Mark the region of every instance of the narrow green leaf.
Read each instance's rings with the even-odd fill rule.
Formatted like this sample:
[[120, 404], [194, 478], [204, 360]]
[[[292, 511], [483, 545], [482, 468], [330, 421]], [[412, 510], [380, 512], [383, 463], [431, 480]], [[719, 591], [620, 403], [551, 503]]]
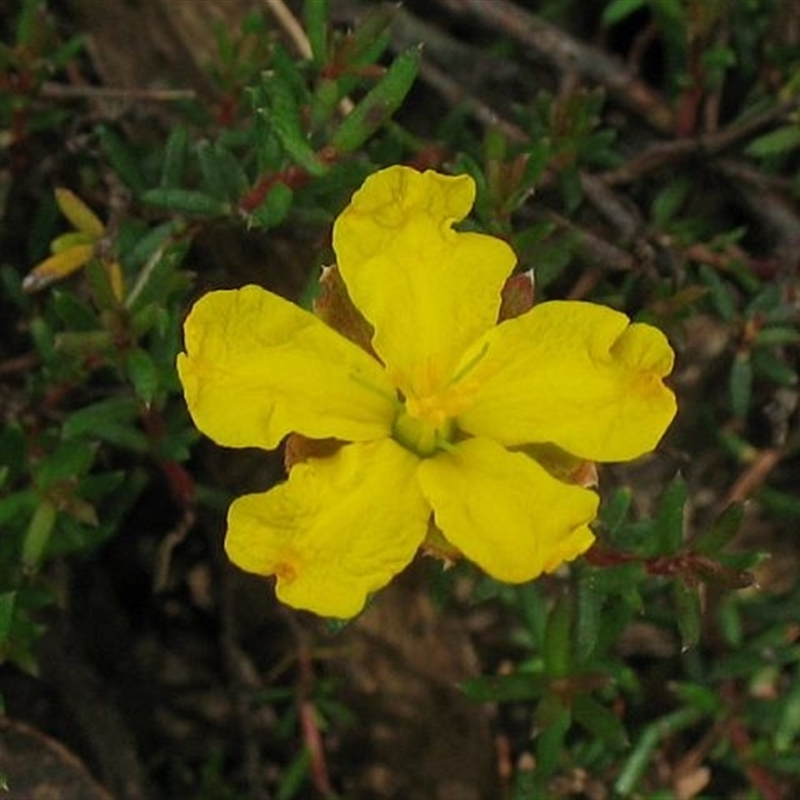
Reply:
[[609, 27], [623, 20], [645, 5], [648, 0], [611, 0], [603, 10], [601, 21], [603, 26]]
[[461, 691], [471, 699], [480, 702], [491, 702], [495, 703], [531, 700], [541, 696], [548, 686], [548, 680], [542, 675], [521, 672], [517, 672], [508, 675], [480, 676], [466, 680], [460, 684]]
[[781, 127], [758, 137], [748, 144], [745, 151], [748, 155], [759, 157], [766, 157], [784, 153], [800, 147], [800, 126], [796, 124]]
[[605, 592], [601, 589], [594, 570], [586, 570], [579, 580], [577, 594], [575, 633], [575, 657], [578, 663], [584, 663], [590, 656], [594, 650], [597, 643], [602, 622], [602, 610], [606, 597]]
[[198, 191], [178, 189], [155, 188], [143, 192], [141, 199], [145, 203], [161, 207], [171, 211], [203, 216], [228, 216], [231, 212], [230, 204]]
[[15, 604], [17, 595], [17, 591], [10, 591], [0, 594], [0, 652], [2, 651], [4, 643], [8, 638], [11, 631], [14, 615]]
[[94, 448], [90, 443], [84, 440], [66, 440], [59, 443], [54, 450], [35, 467], [34, 479], [37, 486], [41, 489], [45, 489], [61, 481], [78, 477], [85, 474], [94, 462]]
[[127, 354], [125, 361], [126, 370], [137, 395], [147, 406], [152, 402], [158, 389], [158, 371], [154, 362], [149, 353], [139, 347], [131, 349]]
[[539, 777], [551, 776], [558, 768], [565, 750], [565, 739], [572, 721], [569, 709], [563, 706], [557, 696], [551, 694], [544, 696], [536, 710], [534, 717], [536, 726], [538, 730], [535, 742], [536, 751], [537, 771]]
[[380, 80], [356, 106], [332, 136], [330, 146], [339, 153], [353, 152], [363, 145], [381, 126], [387, 122], [402, 103], [415, 81], [421, 61], [421, 48], [415, 47], [400, 54], [393, 62]]
[[110, 425], [133, 424], [139, 413], [138, 403], [131, 397], [114, 397], [85, 406], [67, 416], [62, 427], [62, 435], [66, 441], [95, 433]]
[[685, 652], [696, 646], [700, 637], [702, 621], [702, 615], [699, 591], [697, 587], [688, 585], [679, 579], [673, 583], [673, 596], [676, 607], [678, 628], [681, 637], [682, 649]]
[[248, 182], [240, 163], [227, 149], [218, 143], [211, 143], [207, 141], [201, 141], [197, 146], [196, 150], [199, 161], [204, 182], [204, 188], [208, 194], [220, 199], [234, 202], [246, 188]]
[[703, 282], [709, 289], [710, 298], [723, 321], [732, 322], [737, 316], [736, 300], [729, 285], [722, 280], [714, 269], [702, 263], [698, 269], [698, 273]]
[[754, 341], [756, 346], [776, 346], [796, 344], [800, 340], [800, 332], [795, 328], [780, 326], [762, 328], [756, 336]]
[[99, 126], [97, 130], [97, 135], [105, 155], [119, 177], [137, 196], [143, 192], [146, 184], [140, 168], [138, 158], [133, 152], [129, 144], [122, 139], [117, 133], [107, 126]]
[[263, 85], [269, 100], [269, 107], [260, 106], [255, 109], [257, 115], [261, 117], [280, 142], [287, 155], [298, 165], [314, 176], [323, 176], [329, 168], [318, 157], [314, 149], [309, 143], [307, 135], [301, 123], [302, 118], [299, 105], [288, 82], [280, 74], [273, 72], [264, 75]]
[[563, 677], [569, 675], [572, 659], [570, 633], [572, 617], [572, 605], [570, 596], [565, 591], [557, 599], [548, 617], [543, 654], [546, 674], [550, 677]]
[[595, 739], [610, 748], [619, 749], [626, 747], [629, 743], [627, 732], [621, 721], [613, 712], [590, 696], [586, 694], [580, 694], [575, 697], [572, 707], [572, 713], [573, 719], [592, 735]]
[[25, 534], [22, 549], [22, 564], [28, 570], [36, 570], [41, 564], [56, 521], [56, 507], [48, 500], [42, 500], [35, 511]]
[[172, 128], [165, 147], [160, 182], [161, 187], [166, 189], [179, 188], [183, 181], [188, 152], [188, 131], [184, 125], [179, 124]]
[[740, 351], [734, 356], [729, 377], [729, 385], [731, 409], [736, 418], [745, 418], [749, 411], [752, 396], [753, 370], [749, 351]]
[[701, 554], [713, 557], [717, 556], [730, 542], [739, 531], [744, 515], [744, 503], [732, 503], [720, 514], [710, 528], [696, 537], [692, 543], [692, 550]]
[[324, 65], [328, 62], [328, 32], [329, 4], [328, 0], [305, 0], [303, 7], [305, 27], [311, 48], [314, 62], [318, 68]]
[[661, 555], [670, 555], [679, 551], [684, 542], [684, 532], [683, 528], [684, 516], [684, 508], [687, 498], [688, 489], [684, 479], [678, 474], [667, 488], [661, 499], [654, 519], [653, 530], [658, 549], [657, 553]]
[[290, 210], [293, 202], [294, 194], [291, 188], [282, 182], [278, 181], [271, 188], [263, 200], [250, 215], [248, 221], [251, 226], [267, 229], [275, 227], [283, 222]]

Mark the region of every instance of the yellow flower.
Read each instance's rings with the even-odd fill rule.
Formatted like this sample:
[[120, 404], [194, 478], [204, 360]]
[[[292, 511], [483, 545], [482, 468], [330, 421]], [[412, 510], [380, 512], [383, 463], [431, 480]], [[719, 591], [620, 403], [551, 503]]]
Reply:
[[198, 301], [185, 322], [186, 352], [178, 356], [178, 370], [195, 424], [222, 446], [275, 448], [290, 431], [319, 440], [330, 437], [347, 442], [332, 454], [293, 464], [287, 481], [267, 492], [239, 497], [229, 510], [226, 549], [231, 559], [246, 571], [277, 576], [277, 594], [283, 602], [328, 616], [347, 618], [361, 611], [367, 597], [401, 571], [424, 543], [431, 519], [451, 546], [498, 580], [523, 583], [574, 558], [591, 546], [598, 499], [593, 491], [565, 481], [557, 468], [550, 471], [531, 454], [565, 451], [578, 460], [615, 461], [632, 459], [654, 448], [675, 414], [675, 398], [661, 380], [672, 369], [673, 353], [661, 332], [608, 308], [584, 302], [544, 302], [516, 318], [497, 323], [502, 288], [516, 261], [507, 243], [486, 235], [452, 229], [472, 208], [475, 191], [473, 180], [394, 166], [370, 176], [335, 223], [333, 239], [339, 269], [351, 299], [374, 330], [370, 354], [310, 313], [257, 286], [209, 293]]
[[[51, 255], [33, 268], [23, 280], [23, 289], [28, 292], [38, 291], [72, 274], [91, 261], [96, 255], [97, 246], [106, 235], [106, 229], [103, 223], [87, 205], [69, 189], [55, 188], [56, 202], [61, 212], [76, 229], [59, 236], [51, 243]], [[110, 260], [105, 263], [114, 296], [119, 300], [123, 294], [121, 269], [118, 262]]]

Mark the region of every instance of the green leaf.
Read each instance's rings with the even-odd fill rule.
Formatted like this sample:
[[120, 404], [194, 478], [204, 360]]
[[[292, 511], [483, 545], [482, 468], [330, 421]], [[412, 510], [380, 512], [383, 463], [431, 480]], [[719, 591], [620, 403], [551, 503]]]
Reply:
[[565, 592], [558, 597], [548, 617], [543, 654], [546, 674], [550, 677], [563, 677], [569, 675], [572, 659], [570, 635], [572, 616], [572, 606], [570, 596]]
[[267, 106], [256, 104], [255, 113], [264, 120], [268, 127], [276, 136], [287, 155], [298, 165], [314, 176], [323, 176], [329, 168], [319, 158], [316, 152], [309, 142], [307, 132], [303, 129], [300, 108], [288, 81], [280, 73], [273, 72], [263, 74], [262, 86], [269, 103]]
[[779, 346], [795, 344], [800, 340], [800, 332], [794, 328], [778, 326], [763, 328], [755, 337], [754, 342], [755, 346]]
[[490, 702], [494, 703], [530, 700], [541, 696], [543, 692], [547, 690], [549, 682], [543, 675], [524, 672], [518, 672], [507, 675], [480, 676], [466, 680], [460, 684], [461, 691], [471, 699], [480, 702]]
[[218, 143], [211, 143], [207, 141], [200, 141], [196, 149], [206, 190], [212, 196], [234, 202], [247, 187], [248, 182], [240, 163], [227, 149]]
[[729, 385], [731, 409], [735, 417], [740, 418], [746, 417], [750, 407], [753, 379], [753, 370], [749, 351], [740, 351], [734, 356], [729, 377]]
[[294, 196], [293, 190], [283, 182], [277, 181], [271, 188], [263, 200], [250, 215], [248, 221], [251, 226], [267, 229], [275, 227], [283, 222], [291, 209]]
[[344, 120], [330, 139], [329, 145], [339, 153], [348, 153], [357, 150], [383, 125], [387, 122], [402, 103], [415, 81], [421, 62], [421, 47], [414, 47], [402, 53], [394, 60], [380, 80], [356, 106]]
[[228, 216], [231, 212], [230, 204], [198, 191], [178, 189], [155, 188], [143, 192], [141, 198], [144, 203], [164, 208], [174, 212], [205, 216]]
[[623, 486], [616, 490], [608, 501], [603, 503], [600, 512], [600, 522], [608, 534], [609, 539], [614, 540], [626, 521], [630, 510], [633, 498], [633, 491], [628, 487]]
[[15, 604], [17, 595], [17, 591], [9, 591], [0, 594], [0, 652], [2, 652], [3, 647], [11, 632], [14, 615]]
[[67, 328], [73, 331], [85, 332], [90, 331], [97, 331], [100, 325], [97, 313], [88, 305], [71, 292], [54, 289], [51, 294], [53, 302], [53, 306], [56, 313]]
[[573, 719], [592, 735], [594, 739], [613, 749], [622, 749], [629, 744], [628, 736], [624, 726], [618, 717], [611, 711], [589, 695], [585, 694], [580, 694], [575, 697], [572, 706], [572, 713]]
[[647, 0], [611, 0], [603, 10], [601, 21], [603, 26], [609, 27], [620, 22], [647, 4]]
[[795, 149], [800, 146], [800, 126], [796, 124], [780, 127], [755, 139], [746, 147], [745, 152], [749, 155], [757, 157], [766, 157], [781, 154]]
[[22, 553], [22, 563], [26, 570], [36, 570], [41, 564], [56, 521], [56, 507], [48, 500], [42, 500], [36, 509], [27, 529], [23, 542]]
[[179, 187], [183, 180], [188, 152], [188, 132], [186, 126], [178, 124], [171, 131], [165, 147], [160, 182], [161, 187], [167, 189]]
[[571, 724], [570, 710], [562, 705], [560, 698], [553, 694], [544, 696], [537, 708], [534, 716], [537, 732], [535, 744], [536, 748], [537, 773], [539, 777], [550, 776], [555, 772], [565, 751], [565, 738]]
[[158, 370], [150, 355], [140, 347], [130, 349], [125, 359], [126, 370], [138, 397], [147, 405], [152, 402], [158, 388]]
[[40, 489], [45, 490], [56, 483], [84, 475], [90, 468], [94, 461], [94, 447], [88, 442], [78, 439], [61, 441], [54, 450], [35, 467], [34, 478], [36, 484]]
[[122, 139], [117, 133], [107, 126], [99, 126], [96, 131], [103, 150], [110, 163], [121, 180], [138, 196], [144, 191], [146, 184], [139, 165], [139, 158], [132, 150], [129, 144]]
[[305, 28], [311, 48], [314, 62], [318, 68], [328, 62], [328, 32], [329, 4], [328, 0], [305, 0], [303, 9], [304, 15]]
[[698, 270], [698, 274], [709, 290], [710, 297], [720, 316], [725, 322], [732, 322], [737, 316], [736, 300], [730, 286], [721, 279], [715, 270], [703, 263]]
[[697, 645], [700, 637], [702, 622], [702, 615], [699, 591], [697, 587], [688, 585], [679, 579], [673, 583], [673, 596], [676, 607], [678, 628], [681, 637], [682, 649], [685, 652]]
[[671, 555], [677, 553], [684, 544], [684, 508], [687, 498], [687, 485], [684, 479], [678, 474], [667, 488], [659, 503], [654, 520], [653, 531], [657, 548], [656, 553], [660, 555]]
[[69, 415], [64, 422], [61, 433], [66, 440], [82, 440], [86, 439], [106, 441], [136, 452], [144, 452], [149, 448], [146, 436], [135, 427], [139, 412], [139, 404], [132, 396], [107, 399], [85, 407]]
[[577, 598], [575, 632], [575, 657], [578, 663], [584, 663], [591, 655], [597, 643], [602, 623], [602, 612], [606, 594], [598, 581], [594, 570], [586, 570], [579, 580], [577, 592]]
[[697, 536], [692, 543], [692, 550], [697, 553], [713, 557], [717, 556], [730, 542], [738, 532], [744, 517], [744, 503], [731, 503], [718, 517], [708, 530]]

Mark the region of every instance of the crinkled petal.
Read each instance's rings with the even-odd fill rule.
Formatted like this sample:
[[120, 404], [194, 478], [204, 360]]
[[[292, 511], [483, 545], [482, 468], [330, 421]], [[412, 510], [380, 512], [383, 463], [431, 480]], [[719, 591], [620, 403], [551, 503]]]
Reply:
[[383, 587], [410, 562], [425, 536], [431, 508], [422, 495], [415, 477], [419, 462], [417, 458], [391, 440], [347, 445], [328, 459], [311, 459], [292, 468], [288, 481], [266, 493], [242, 496], [230, 507], [225, 547], [231, 560], [247, 571], [277, 576], [277, 594], [281, 602], [329, 617], [350, 618], [361, 611], [369, 594]]
[[352, 300], [375, 329], [373, 346], [406, 396], [421, 398], [437, 393], [447, 381], [464, 349], [496, 323], [502, 285], [512, 270], [516, 259], [510, 247], [500, 239], [476, 233], [453, 231], [452, 224], [465, 218], [474, 201], [475, 185], [469, 175], [447, 176], [430, 171], [422, 173], [407, 167], [394, 166], [371, 175], [334, 224], [333, 241], [339, 267]]
[[653, 326], [631, 322], [624, 314], [599, 305], [573, 301], [554, 301], [541, 304], [521, 316], [504, 322], [491, 331], [464, 357], [464, 364], [475, 363], [463, 381], [471, 385], [472, 404], [457, 417], [461, 429], [472, 434], [489, 437], [507, 446], [551, 442], [577, 457], [597, 461], [627, 461], [653, 449], [677, 412], [675, 396], [662, 380], [672, 369], [674, 355], [664, 335]]
[[576, 557], [587, 550], [594, 538], [588, 525], [596, 516], [598, 496], [589, 490], [557, 480], [535, 461], [522, 453], [510, 452], [489, 439], [475, 438], [457, 443], [451, 452], [443, 452], [423, 462], [418, 473], [422, 490], [433, 508], [436, 523], [448, 540], [467, 557], [496, 579], [512, 583], [530, 580]]
[[287, 433], [295, 431], [313, 438], [335, 437], [348, 441], [363, 441], [385, 436], [390, 431], [396, 405], [394, 391], [380, 363], [306, 311], [255, 285], [236, 290], [211, 292], [200, 299], [189, 314], [184, 326], [186, 353], [179, 354], [177, 365], [188, 406], [197, 427], [217, 442], [225, 446], [274, 448]]

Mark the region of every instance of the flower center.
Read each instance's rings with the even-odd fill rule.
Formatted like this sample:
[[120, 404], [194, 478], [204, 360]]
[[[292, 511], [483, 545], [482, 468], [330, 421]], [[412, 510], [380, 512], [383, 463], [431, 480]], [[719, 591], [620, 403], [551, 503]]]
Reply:
[[393, 438], [404, 447], [423, 458], [427, 458], [431, 456], [438, 450], [447, 448], [451, 442], [455, 427], [452, 419], [442, 419], [437, 422], [430, 417], [423, 417], [412, 415], [404, 406], [397, 415], [393, 425]]

